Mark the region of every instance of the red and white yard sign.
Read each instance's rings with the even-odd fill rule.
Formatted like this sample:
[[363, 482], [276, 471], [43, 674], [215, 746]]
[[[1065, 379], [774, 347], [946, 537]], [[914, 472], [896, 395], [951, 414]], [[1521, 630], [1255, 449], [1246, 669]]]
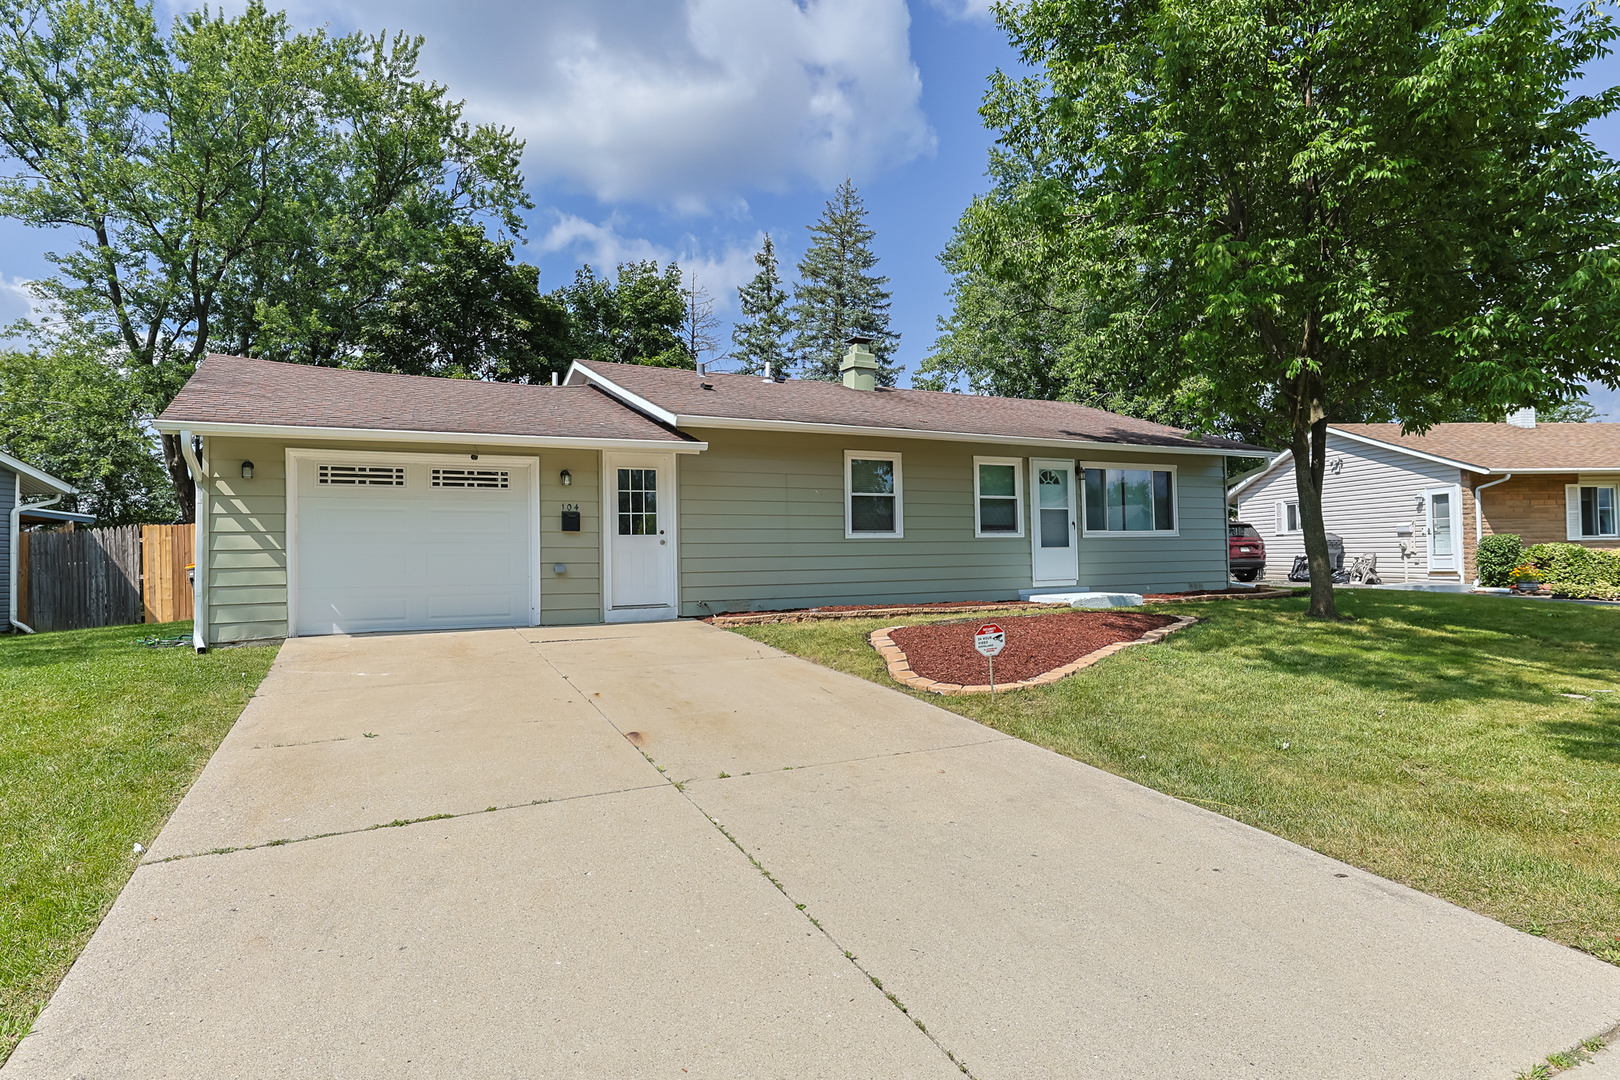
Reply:
[[992, 623], [981, 625], [976, 632], [974, 640], [975, 647], [978, 652], [987, 657], [993, 657], [1000, 653], [1005, 645], [1005, 633], [999, 625]]

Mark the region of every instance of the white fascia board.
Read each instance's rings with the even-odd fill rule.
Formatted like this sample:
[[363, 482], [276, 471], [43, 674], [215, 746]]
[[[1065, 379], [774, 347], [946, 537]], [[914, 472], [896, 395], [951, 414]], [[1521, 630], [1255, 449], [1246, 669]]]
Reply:
[[577, 371], [587, 380], [600, 386], [621, 402], [651, 417], [659, 420], [671, 426], [678, 426], [676, 415], [629, 391], [585, 366], [576, 362], [571, 365], [568, 374], [569, 381]]
[[28, 494], [41, 494], [41, 488], [61, 495], [78, 494], [77, 489], [68, 483], [23, 462], [0, 451], [0, 464], [22, 477], [36, 482], [32, 486], [24, 484], [21, 491]]
[[[1427, 461], [1482, 474], [1492, 474], [1495, 470], [1480, 465], [1463, 462], [1415, 450], [1402, 445], [1348, 432], [1329, 426], [1328, 433], [1359, 443], [1390, 450]], [[1512, 470], [1518, 472], [1528, 470]]]
[[1542, 468], [1518, 468], [1499, 470], [1505, 472], [1511, 472], [1515, 475], [1526, 474], [1576, 474], [1611, 473], [1620, 472], [1620, 464], [1608, 466], [1593, 466]]
[[201, 435], [231, 435], [245, 437], [343, 441], [440, 443], [462, 445], [608, 450], [652, 450], [682, 454], [697, 454], [708, 448], [706, 443], [626, 439], [601, 439], [480, 433], [436, 432], [413, 430], [339, 428], [292, 425], [263, 425], [236, 423], [200, 423], [158, 420], [153, 427], [162, 432], [176, 432], [184, 429]]
[[679, 428], [693, 427], [893, 438], [932, 441], [947, 441], [1067, 449], [1102, 450], [1149, 455], [1166, 454], [1186, 454], [1232, 456], [1248, 456], [1242, 451], [1224, 448], [1184, 447], [1129, 444], [1087, 440], [1059, 440], [971, 433], [829, 424], [689, 415], [677, 415], [674, 420]]
[[1273, 473], [1281, 463], [1292, 461], [1292, 453], [1288, 451], [1282, 451], [1277, 454], [1261, 469], [1228, 490], [1227, 495], [1228, 500], [1235, 498], [1242, 492]]

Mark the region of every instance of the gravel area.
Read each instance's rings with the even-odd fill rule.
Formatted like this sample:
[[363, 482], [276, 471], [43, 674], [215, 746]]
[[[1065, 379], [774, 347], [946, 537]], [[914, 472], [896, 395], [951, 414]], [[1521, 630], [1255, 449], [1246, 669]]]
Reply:
[[[1087, 611], [1035, 616], [998, 617], [993, 620], [1006, 633], [1006, 647], [996, 659], [995, 672], [997, 683], [1029, 679], [1069, 664], [1091, 652], [1117, 642], [1134, 641], [1148, 631], [1178, 622], [1175, 617], [1155, 614]], [[889, 637], [904, 653], [912, 672], [943, 683], [978, 684], [988, 681], [987, 660], [974, 649], [973, 637], [981, 621], [901, 627], [890, 632]]]

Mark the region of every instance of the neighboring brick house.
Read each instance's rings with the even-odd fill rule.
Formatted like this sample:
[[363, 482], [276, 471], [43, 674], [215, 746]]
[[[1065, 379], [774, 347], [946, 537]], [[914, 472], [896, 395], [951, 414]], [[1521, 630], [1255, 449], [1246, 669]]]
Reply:
[[[1459, 581], [1476, 579], [1475, 550], [1483, 534], [1519, 533], [1526, 544], [1567, 541], [1605, 549], [1620, 549], [1620, 424], [1538, 424], [1533, 410], [1522, 410], [1504, 424], [1463, 423], [1435, 425], [1427, 434], [1403, 434], [1395, 424], [1346, 424], [1329, 426], [1324, 509], [1327, 530], [1343, 537], [1348, 555], [1377, 554], [1380, 573], [1388, 583], [1403, 580]], [[1285, 453], [1232, 489], [1229, 500], [1266, 541], [1270, 576], [1286, 571], [1294, 556], [1303, 553], [1291, 456]]]

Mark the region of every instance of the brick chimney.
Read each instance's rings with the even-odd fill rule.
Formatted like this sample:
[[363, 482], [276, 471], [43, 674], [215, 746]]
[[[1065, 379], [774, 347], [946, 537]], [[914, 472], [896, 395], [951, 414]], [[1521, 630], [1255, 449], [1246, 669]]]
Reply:
[[875, 391], [876, 384], [877, 361], [867, 346], [871, 344], [874, 338], [863, 336], [852, 336], [848, 339], [849, 349], [842, 361], [840, 369], [844, 386], [849, 388], [864, 391]]

